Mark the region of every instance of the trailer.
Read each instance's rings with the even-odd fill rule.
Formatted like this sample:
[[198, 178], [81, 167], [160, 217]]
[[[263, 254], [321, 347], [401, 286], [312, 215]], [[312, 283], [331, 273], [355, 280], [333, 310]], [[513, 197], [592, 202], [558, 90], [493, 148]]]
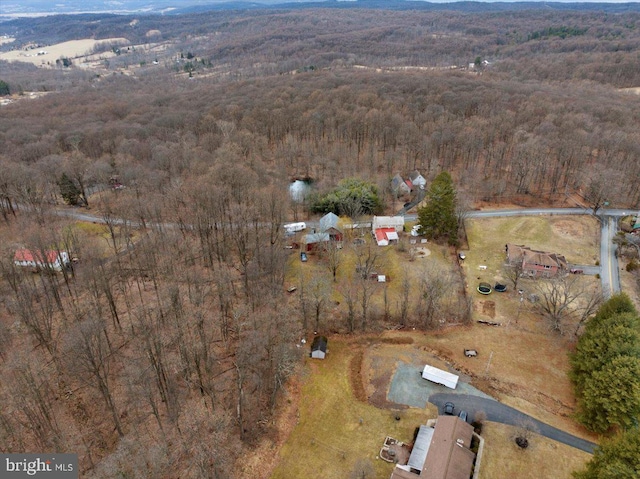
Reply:
[[306, 228], [306, 223], [304, 222], [298, 222], [296, 223], [292, 223], [284, 224], [283, 226], [285, 230], [286, 233], [293, 233], [305, 230]]
[[427, 365], [426, 364], [422, 373], [422, 378], [426, 379], [435, 383], [440, 384], [452, 389], [456, 388], [459, 376], [437, 368]]

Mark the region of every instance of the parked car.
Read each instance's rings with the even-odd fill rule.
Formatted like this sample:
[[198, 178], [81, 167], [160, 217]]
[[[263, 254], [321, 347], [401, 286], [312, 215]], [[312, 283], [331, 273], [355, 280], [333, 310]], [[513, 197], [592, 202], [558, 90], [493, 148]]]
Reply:
[[444, 414], [449, 415], [453, 415], [455, 406], [454, 405], [452, 402], [445, 402], [443, 410]]
[[458, 256], [460, 260], [464, 260], [466, 258], [466, 254], [464, 252], [460, 252], [459, 251]]
[[571, 274], [583, 274], [584, 272], [584, 270], [577, 268], [571, 268], [570, 271]]
[[300, 254], [300, 258], [302, 262], [307, 262], [308, 258], [307, 259], [307, 254], [305, 252], [301, 252]]
[[468, 418], [468, 415], [466, 411], [462, 410], [458, 413], [458, 417], [462, 420], [466, 422], [467, 422]]

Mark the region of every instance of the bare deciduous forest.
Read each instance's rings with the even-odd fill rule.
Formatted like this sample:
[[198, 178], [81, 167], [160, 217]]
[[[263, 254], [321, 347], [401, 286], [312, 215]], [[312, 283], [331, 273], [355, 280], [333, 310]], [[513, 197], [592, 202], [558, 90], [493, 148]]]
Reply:
[[[0, 79], [8, 84], [16, 100], [0, 107], [0, 303], [1, 451], [78, 451], [83, 477], [259, 477], [238, 463], [261, 440], [274, 434], [274, 411], [283, 386], [306, 350], [297, 347], [314, 301], [289, 301], [283, 285], [287, 260], [282, 224], [301, 214], [287, 196], [291, 178], [312, 178], [317, 191], [328, 191], [346, 177], [375, 182], [388, 209], [391, 203], [390, 178], [417, 169], [428, 179], [449, 170], [466, 204], [570, 204], [638, 208], [640, 201], [640, 96], [625, 89], [640, 87], [640, 15], [537, 11], [483, 13], [326, 9], [203, 13], [179, 16], [99, 16], [45, 17], [0, 24], [16, 41], [3, 50], [32, 42], [47, 44], [78, 38], [127, 38], [129, 51], [109, 58], [99, 71], [73, 66], [47, 69], [13, 63], [0, 63]], [[70, 271], [30, 273], [13, 265], [13, 254], [17, 249], [69, 251], [80, 260]], [[63, 208], [61, 173], [71, 182], [84, 211], [101, 216], [104, 225], [84, 224], [51, 211]], [[397, 315], [361, 319], [362, 330], [415, 323], [405, 304]], [[332, 331], [352, 331], [353, 314], [333, 319]], [[370, 293], [355, 284], [350, 307]], [[31, 91], [48, 93], [36, 99], [26, 98]]]

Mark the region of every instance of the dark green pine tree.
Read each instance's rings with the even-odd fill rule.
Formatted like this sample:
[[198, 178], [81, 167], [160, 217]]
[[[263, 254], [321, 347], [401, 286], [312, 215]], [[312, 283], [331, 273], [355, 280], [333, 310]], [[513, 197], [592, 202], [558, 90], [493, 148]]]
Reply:
[[640, 475], [640, 431], [637, 427], [623, 432], [608, 440], [603, 441], [596, 449], [593, 457], [587, 464], [585, 470], [573, 473], [574, 479], [637, 479]]
[[78, 205], [81, 193], [79, 188], [75, 184], [64, 172], [58, 182], [60, 193], [62, 197], [66, 204], [75, 206]]
[[429, 238], [438, 241], [445, 241], [454, 246], [458, 246], [458, 220], [456, 212], [457, 202], [457, 194], [451, 177], [448, 172], [442, 171], [434, 180], [431, 184], [426, 196], [426, 204], [418, 210], [418, 221], [421, 233], [426, 235]]
[[6, 96], [11, 94], [9, 84], [2, 80], [0, 80], [0, 96]]

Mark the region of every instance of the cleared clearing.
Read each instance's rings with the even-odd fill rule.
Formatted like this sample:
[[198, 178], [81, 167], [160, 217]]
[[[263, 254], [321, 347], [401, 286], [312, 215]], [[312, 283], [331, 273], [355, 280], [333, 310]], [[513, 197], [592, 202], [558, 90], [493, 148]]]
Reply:
[[[98, 44], [115, 42], [124, 43], [129, 43], [125, 38], [112, 38], [110, 39], [97, 40], [87, 39], [70, 41], [43, 47], [26, 50], [16, 50], [8, 52], [0, 53], [0, 60], [13, 62], [17, 61], [22, 62], [31, 63], [37, 66], [51, 67], [55, 67], [57, 60], [64, 57], [71, 59], [86, 55]], [[37, 54], [40, 52], [47, 52], [43, 54]]]

